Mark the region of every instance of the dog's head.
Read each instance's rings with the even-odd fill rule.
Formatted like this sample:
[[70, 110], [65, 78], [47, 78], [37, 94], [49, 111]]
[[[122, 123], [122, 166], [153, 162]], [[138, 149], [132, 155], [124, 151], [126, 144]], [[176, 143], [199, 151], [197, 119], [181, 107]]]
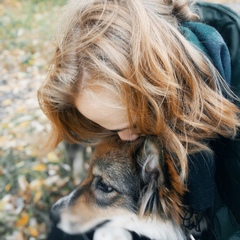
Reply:
[[185, 189], [177, 169], [170, 157], [165, 151], [156, 137], [149, 137], [145, 139], [140, 139], [131, 143], [113, 139], [110, 141], [99, 144], [94, 151], [87, 176], [80, 185], [72, 192], [55, 203], [51, 210], [51, 216], [62, 230], [72, 234], [85, 232], [95, 227], [108, 221], [117, 221], [119, 225], [127, 225], [132, 231], [130, 221], [149, 218], [164, 221], [170, 220], [171, 222], [178, 223], [181, 210], [181, 197], [184, 193]]

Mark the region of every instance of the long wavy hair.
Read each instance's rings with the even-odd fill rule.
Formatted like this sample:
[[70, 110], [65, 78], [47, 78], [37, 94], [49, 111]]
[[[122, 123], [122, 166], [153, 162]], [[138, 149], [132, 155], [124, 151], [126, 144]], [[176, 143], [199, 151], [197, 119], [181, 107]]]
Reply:
[[[206, 56], [185, 39], [179, 30], [179, 24], [184, 21], [198, 21], [199, 17], [192, 9], [187, 0], [72, 0], [66, 6], [56, 36], [56, 48], [47, 79], [38, 91], [39, 104], [51, 123], [52, 129], [47, 145], [51, 150], [63, 140], [73, 143], [101, 141], [112, 133], [86, 118], [76, 109], [76, 100], [83, 89], [93, 90], [97, 86], [103, 88], [110, 89], [120, 96], [128, 111], [130, 125], [135, 124], [139, 133], [146, 135], [157, 135], [161, 141], [163, 146], [180, 167], [183, 178], [187, 175], [187, 155], [207, 148], [206, 140], [218, 137], [219, 135], [229, 138], [234, 137], [240, 124], [239, 117], [239, 108], [223, 96], [221, 88], [228, 90], [226, 85], [220, 75]], [[137, 122], [135, 123], [132, 118], [132, 112], [136, 115]]]

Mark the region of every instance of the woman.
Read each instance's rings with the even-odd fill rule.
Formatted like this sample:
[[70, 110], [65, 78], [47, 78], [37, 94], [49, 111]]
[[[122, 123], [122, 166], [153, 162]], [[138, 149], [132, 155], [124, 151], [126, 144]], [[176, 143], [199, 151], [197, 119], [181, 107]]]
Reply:
[[191, 214], [197, 214], [213, 207], [216, 201], [214, 174], [215, 169], [213, 157], [210, 149], [211, 141], [219, 137], [234, 138], [240, 125], [238, 107], [233, 103], [236, 99], [226, 83], [230, 81], [230, 60], [227, 48], [217, 31], [204, 24], [199, 23], [199, 17], [186, 0], [71, 0], [67, 6], [59, 25], [59, 30], [56, 40], [56, 50], [46, 82], [42, 85], [38, 92], [40, 106], [51, 122], [52, 130], [47, 144], [49, 149], [53, 149], [63, 140], [73, 143], [80, 143], [84, 141], [95, 143], [116, 133], [124, 141], [135, 141], [139, 136], [154, 135], [158, 136], [164, 147], [172, 156], [172, 160], [179, 164], [183, 181], [187, 181], [189, 192], [184, 199], [192, 208]]

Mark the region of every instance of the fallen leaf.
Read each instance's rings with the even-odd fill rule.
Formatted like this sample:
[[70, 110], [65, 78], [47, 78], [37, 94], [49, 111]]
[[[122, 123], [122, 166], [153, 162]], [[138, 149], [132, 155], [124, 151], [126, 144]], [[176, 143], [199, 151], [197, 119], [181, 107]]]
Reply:
[[34, 180], [30, 183], [30, 189], [33, 190], [37, 191], [38, 190], [39, 192], [39, 188], [40, 190], [45, 183], [45, 179], [36, 179]]
[[23, 212], [20, 217], [17, 221], [15, 225], [17, 227], [22, 226], [26, 226], [28, 223], [29, 219], [29, 215], [25, 212]]
[[4, 107], [8, 106], [12, 104], [12, 99], [6, 99], [2, 101], [2, 106], [4, 106]]
[[39, 233], [37, 229], [33, 227], [28, 227], [28, 230], [31, 236], [36, 237], [37, 237]]
[[11, 184], [7, 184], [5, 187], [5, 191], [8, 192], [9, 192], [12, 186]]
[[58, 162], [59, 160], [59, 159], [56, 153], [54, 152], [50, 152], [47, 156], [48, 161], [51, 162]]
[[25, 177], [26, 176], [21, 175], [23, 176], [19, 176], [18, 179], [19, 186], [21, 190], [26, 191], [26, 190], [29, 186], [29, 184]]
[[35, 193], [34, 200], [33, 199], [34, 203], [36, 203], [41, 199], [42, 195], [42, 191], [38, 191]]
[[32, 167], [32, 169], [33, 171], [42, 172], [46, 171], [47, 167], [46, 164], [41, 164], [43, 163], [39, 164], [38, 164]]

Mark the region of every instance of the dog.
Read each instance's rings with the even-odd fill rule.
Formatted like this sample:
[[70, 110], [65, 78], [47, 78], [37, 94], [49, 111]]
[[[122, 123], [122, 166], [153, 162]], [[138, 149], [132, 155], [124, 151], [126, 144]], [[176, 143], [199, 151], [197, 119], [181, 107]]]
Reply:
[[72, 172], [71, 172], [73, 180], [73, 184], [76, 185], [80, 184], [80, 183], [85, 176], [86, 172], [87, 164], [86, 164], [88, 159], [89, 160], [91, 156], [93, 148], [89, 145], [74, 144], [70, 144], [66, 142], [64, 142], [64, 144], [66, 155], [67, 160], [71, 168]]
[[[94, 235], [95, 240], [110, 239], [114, 240], [119, 239], [132, 239], [128, 231], [132, 231], [140, 236], [144, 236], [156, 240], [180, 240], [195, 239], [192, 234], [185, 229], [181, 223], [181, 217], [185, 208], [182, 203], [182, 197], [186, 190], [185, 185], [181, 178], [177, 164], [173, 162], [169, 154], [163, 149], [158, 138], [152, 136], [145, 138], [141, 138], [133, 142], [123, 142], [116, 138], [105, 141], [96, 146], [90, 163], [87, 175], [80, 185], [68, 195], [60, 199], [52, 206], [50, 216], [60, 229], [69, 234], [83, 234], [99, 226]], [[118, 235], [125, 236], [120, 238]], [[108, 237], [113, 233], [115, 235]]]

